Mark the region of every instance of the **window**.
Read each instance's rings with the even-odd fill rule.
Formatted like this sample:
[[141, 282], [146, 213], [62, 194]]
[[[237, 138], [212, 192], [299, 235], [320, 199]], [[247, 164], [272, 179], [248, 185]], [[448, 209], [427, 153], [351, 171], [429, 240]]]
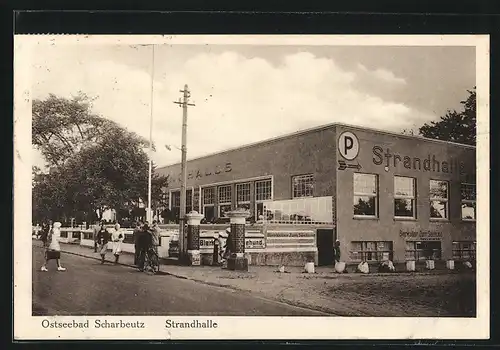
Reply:
[[441, 241], [406, 241], [406, 253], [405, 251], [406, 260], [413, 260], [417, 261], [422, 260], [441, 260]]
[[219, 214], [219, 218], [225, 217], [227, 212], [231, 211], [232, 205], [231, 207], [232, 193], [232, 186], [230, 185], [224, 185], [226, 186], [222, 186], [218, 187], [218, 194]]
[[211, 187], [212, 188], [204, 188], [202, 189], [203, 203], [205, 205], [213, 205], [215, 202], [215, 188]]
[[243, 208], [249, 210], [250, 208], [250, 183], [243, 183], [241, 184], [236, 184], [236, 191], [237, 207], [239, 208]]
[[462, 220], [468, 220], [472, 221], [476, 220], [476, 184], [461, 184], [461, 214]]
[[180, 206], [180, 191], [176, 191], [171, 193], [172, 201], [172, 208], [179, 208]]
[[354, 213], [355, 216], [368, 216], [375, 217], [378, 215], [377, 208], [377, 197], [378, 193], [377, 188], [377, 175], [369, 174], [353, 173], [354, 193], [353, 201]]
[[313, 197], [314, 179], [314, 174], [308, 174], [306, 175], [301, 175], [292, 177], [293, 198], [302, 197]]
[[194, 189], [193, 194], [193, 210], [199, 211], [199, 203], [200, 203], [199, 199], [200, 193], [199, 189]]
[[468, 241], [464, 241], [462, 242], [453, 242], [453, 259], [455, 260], [464, 261], [475, 260], [476, 252], [476, 242]]
[[192, 203], [193, 205], [193, 192], [190, 188], [190, 190], [186, 190], [186, 213], [188, 213], [193, 210]]
[[350, 259], [353, 261], [378, 261], [393, 260], [393, 241], [352, 241], [351, 244]]
[[449, 186], [447, 181], [430, 180], [430, 218], [443, 219], [448, 219], [448, 199]]
[[416, 218], [415, 201], [415, 178], [395, 176], [394, 179], [394, 216], [397, 218]]
[[269, 178], [268, 180], [256, 181], [255, 184], [255, 199], [256, 201], [260, 201], [271, 200], [272, 198], [272, 186], [271, 181]]

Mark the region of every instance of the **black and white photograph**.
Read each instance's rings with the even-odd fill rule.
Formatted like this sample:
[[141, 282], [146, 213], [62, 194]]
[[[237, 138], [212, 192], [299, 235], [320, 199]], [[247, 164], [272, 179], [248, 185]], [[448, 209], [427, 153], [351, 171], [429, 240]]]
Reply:
[[115, 36], [16, 36], [15, 49], [14, 203], [15, 317], [19, 335], [45, 339], [187, 338], [229, 339], [235, 336], [258, 339], [292, 338], [468, 338], [488, 336], [489, 308], [489, 95], [488, 36]]

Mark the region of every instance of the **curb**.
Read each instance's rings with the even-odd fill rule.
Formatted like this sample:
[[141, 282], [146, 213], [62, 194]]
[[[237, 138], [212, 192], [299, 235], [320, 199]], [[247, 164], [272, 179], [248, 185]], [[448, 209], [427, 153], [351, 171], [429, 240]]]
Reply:
[[[319, 308], [312, 308], [301, 303], [294, 303], [287, 301], [289, 300], [281, 299], [271, 298], [258, 295], [253, 295], [253, 297], [268, 301], [280, 303], [310, 311], [312, 311], [324, 314], [326, 316], [340, 316]], [[252, 293], [252, 290], [243, 289], [219, 283], [206, 281], [188, 277], [164, 271], [160, 271], [163, 273], [170, 276], [180, 279], [188, 280], [199, 283], [215, 287], [230, 289], [236, 291], [248, 293]], [[61, 252], [68, 254], [82, 257], [100, 261], [100, 258], [95, 257], [79, 253], [72, 252], [61, 249]], [[135, 265], [120, 263], [116, 264], [119, 265], [131, 268], [136, 268]]]

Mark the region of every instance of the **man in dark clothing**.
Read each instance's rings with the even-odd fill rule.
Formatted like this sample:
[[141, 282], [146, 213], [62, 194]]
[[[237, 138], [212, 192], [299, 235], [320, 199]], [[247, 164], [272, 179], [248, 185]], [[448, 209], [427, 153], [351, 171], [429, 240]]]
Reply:
[[108, 247], [108, 243], [111, 239], [111, 235], [108, 231], [103, 225], [100, 229], [98, 233], [96, 239], [99, 245], [99, 252], [101, 256], [101, 264], [104, 264], [105, 260], [105, 256], [107, 252]]
[[145, 259], [147, 251], [151, 244], [151, 231], [149, 226], [146, 222], [142, 227], [142, 229], [139, 234], [138, 237], [138, 248], [139, 252], [138, 261], [138, 266], [141, 272], [144, 268]]
[[44, 222], [43, 224], [42, 222], [41, 233], [40, 238], [44, 245], [45, 246], [46, 246], [49, 234], [51, 227], [51, 222], [49, 223]]
[[93, 230], [94, 248], [94, 252], [97, 252], [98, 245], [97, 236], [98, 233], [104, 225], [104, 221], [99, 221], [101, 222], [97, 222]]
[[140, 237], [142, 233], [142, 229], [143, 223], [141, 222], [137, 222], [136, 227], [135, 227], [133, 232], [134, 246], [134, 265], [138, 265], [140, 249], [139, 243]]

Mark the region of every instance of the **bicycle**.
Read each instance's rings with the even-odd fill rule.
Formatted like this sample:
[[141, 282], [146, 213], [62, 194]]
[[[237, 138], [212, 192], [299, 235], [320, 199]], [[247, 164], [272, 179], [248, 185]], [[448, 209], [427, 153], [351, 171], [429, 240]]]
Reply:
[[144, 259], [144, 261], [143, 272], [155, 274], [160, 271], [159, 270], [159, 258], [158, 254], [155, 249], [152, 246], [147, 249]]

